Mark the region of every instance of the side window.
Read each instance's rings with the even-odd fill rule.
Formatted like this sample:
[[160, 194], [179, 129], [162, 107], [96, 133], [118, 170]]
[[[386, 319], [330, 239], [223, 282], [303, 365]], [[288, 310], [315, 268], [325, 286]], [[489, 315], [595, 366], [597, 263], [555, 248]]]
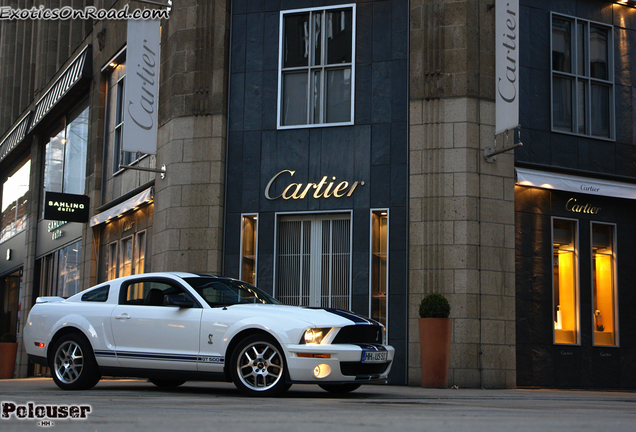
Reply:
[[141, 280], [137, 282], [133, 282], [122, 288], [122, 292], [120, 298], [120, 304], [133, 305], [156, 306], [164, 306], [164, 299], [166, 295], [178, 295], [186, 298], [192, 300], [191, 296], [187, 293], [179, 286], [168, 283], [169, 282]]
[[93, 302], [106, 302], [108, 298], [109, 290], [109, 286], [105, 286], [98, 288], [84, 294], [81, 299], [82, 301]]

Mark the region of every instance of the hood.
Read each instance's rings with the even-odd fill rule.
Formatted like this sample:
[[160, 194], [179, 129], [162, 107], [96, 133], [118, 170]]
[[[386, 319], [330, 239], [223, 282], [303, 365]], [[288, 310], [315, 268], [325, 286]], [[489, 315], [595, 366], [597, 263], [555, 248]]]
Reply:
[[343, 327], [353, 325], [381, 325], [372, 320], [350, 312], [339, 309], [328, 308], [308, 307], [268, 304], [239, 304], [230, 306], [227, 308], [236, 311], [243, 310], [247, 313], [261, 316], [276, 317], [282, 319], [293, 319], [305, 322], [314, 326]]

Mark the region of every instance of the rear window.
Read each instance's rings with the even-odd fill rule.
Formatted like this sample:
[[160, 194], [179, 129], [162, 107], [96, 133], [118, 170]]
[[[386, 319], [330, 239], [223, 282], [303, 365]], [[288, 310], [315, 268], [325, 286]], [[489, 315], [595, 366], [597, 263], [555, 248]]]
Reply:
[[89, 302], [106, 302], [108, 298], [109, 290], [109, 285], [103, 286], [92, 290], [82, 295], [81, 300]]

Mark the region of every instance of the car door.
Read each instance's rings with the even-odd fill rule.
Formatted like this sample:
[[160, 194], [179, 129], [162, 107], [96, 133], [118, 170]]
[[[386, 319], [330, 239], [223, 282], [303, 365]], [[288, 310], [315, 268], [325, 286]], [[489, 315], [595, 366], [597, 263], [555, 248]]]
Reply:
[[[117, 358], [122, 367], [136, 368], [196, 371], [199, 348], [199, 339], [202, 308], [180, 284], [170, 279], [146, 278], [136, 278], [122, 283], [118, 305], [114, 309], [110, 318]], [[164, 306], [164, 295], [179, 295], [193, 301], [194, 307]]]

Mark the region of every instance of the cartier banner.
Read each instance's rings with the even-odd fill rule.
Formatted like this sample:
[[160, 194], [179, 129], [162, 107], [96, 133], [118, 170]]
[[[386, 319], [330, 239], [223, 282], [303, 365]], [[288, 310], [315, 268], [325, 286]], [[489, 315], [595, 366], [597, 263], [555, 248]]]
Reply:
[[519, 0], [495, 0], [496, 10], [495, 16], [496, 22], [496, 134], [519, 127]]
[[139, 152], [156, 155], [159, 69], [160, 63], [160, 20], [132, 20], [128, 20], [124, 116], [123, 140], [122, 149], [129, 152]]
[[89, 218], [89, 197], [85, 195], [68, 194], [52, 192], [45, 192], [44, 219], [58, 221], [86, 223]]

